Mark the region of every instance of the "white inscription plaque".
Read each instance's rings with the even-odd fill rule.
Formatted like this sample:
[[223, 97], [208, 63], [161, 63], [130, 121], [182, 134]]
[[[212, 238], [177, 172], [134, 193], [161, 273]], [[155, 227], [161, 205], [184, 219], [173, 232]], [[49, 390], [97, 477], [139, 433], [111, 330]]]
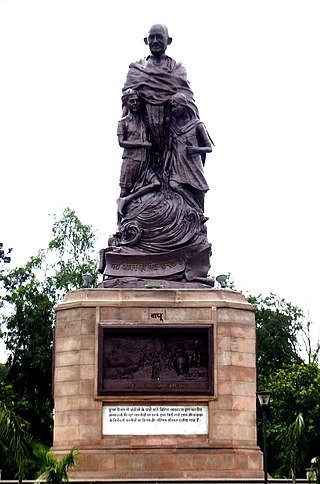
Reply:
[[114, 405], [110, 406], [106, 405], [103, 408], [103, 435], [161, 435], [194, 434], [208, 434], [208, 406], [188, 406], [126, 406]]

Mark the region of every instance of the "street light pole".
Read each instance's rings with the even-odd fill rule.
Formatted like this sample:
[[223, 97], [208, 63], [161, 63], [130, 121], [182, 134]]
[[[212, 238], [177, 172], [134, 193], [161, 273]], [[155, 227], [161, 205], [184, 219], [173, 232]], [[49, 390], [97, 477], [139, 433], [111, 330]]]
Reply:
[[270, 394], [269, 392], [257, 392], [256, 394], [258, 398], [262, 413], [263, 425], [263, 458], [264, 480], [264, 484], [268, 484], [267, 463], [267, 447], [266, 426], [266, 412], [269, 404]]

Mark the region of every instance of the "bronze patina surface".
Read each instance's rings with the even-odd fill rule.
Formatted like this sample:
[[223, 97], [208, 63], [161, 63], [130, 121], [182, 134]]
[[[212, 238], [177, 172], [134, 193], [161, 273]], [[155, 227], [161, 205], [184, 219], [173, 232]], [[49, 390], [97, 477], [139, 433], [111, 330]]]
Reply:
[[117, 212], [118, 228], [116, 233], [110, 236], [107, 248], [101, 250], [99, 271], [104, 275], [101, 287], [141, 287], [143, 281], [153, 279], [166, 281], [166, 287], [182, 287], [186, 284], [192, 287], [211, 287], [214, 281], [209, 277], [211, 246], [207, 239], [206, 223], [208, 219], [204, 212], [205, 193], [210, 189], [204, 175], [205, 154], [212, 152], [213, 143], [199, 114], [184, 66], [167, 55], [166, 50], [172, 41], [166, 26], [158, 24], [152, 26], [144, 40], [150, 50], [150, 55], [130, 65], [122, 92], [122, 117], [118, 123], [117, 133], [119, 144], [123, 149], [120, 179], [120, 195], [117, 201]]
[[118, 326], [100, 325], [99, 348], [100, 359], [99, 364], [98, 395], [132, 394], [136, 393], [153, 394], [213, 394], [212, 367], [213, 358], [212, 351], [212, 326], [190, 325], [160, 325], [164, 315], [160, 312], [154, 312], [152, 316], [157, 325], [141, 326], [124, 325]]

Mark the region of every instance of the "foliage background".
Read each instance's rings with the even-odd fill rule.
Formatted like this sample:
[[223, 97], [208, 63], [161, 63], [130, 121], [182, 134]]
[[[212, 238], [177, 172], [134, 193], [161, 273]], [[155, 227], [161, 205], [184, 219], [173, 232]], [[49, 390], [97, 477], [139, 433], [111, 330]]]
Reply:
[[[0, 422], [9, 413], [10, 419], [21, 422], [21, 435], [18, 440], [18, 451], [14, 455], [10, 450], [15, 443], [9, 433], [5, 440], [0, 434], [0, 464], [4, 478], [25, 477], [34, 478], [39, 467], [39, 455], [44, 455], [52, 443], [52, 418], [53, 406], [51, 382], [52, 378], [52, 360], [55, 307], [67, 291], [82, 287], [82, 274], [89, 273], [93, 276], [93, 286], [98, 282], [98, 257], [94, 249], [95, 232], [92, 226], [83, 224], [72, 208], [65, 208], [60, 218], [53, 217], [52, 238], [47, 248], [41, 250], [22, 267], [6, 268], [0, 266], [1, 314], [1, 335], [9, 352], [7, 364], [0, 366]], [[295, 476], [305, 478], [305, 469], [310, 467], [311, 459], [319, 454], [320, 444], [320, 371], [318, 365], [319, 342], [312, 341], [310, 329], [312, 324], [297, 307], [272, 293], [267, 296], [248, 296], [248, 300], [256, 307], [257, 361], [257, 388], [272, 392], [267, 421], [269, 473], [275, 477], [291, 477], [293, 461]], [[293, 446], [295, 450], [292, 455], [286, 434], [300, 414], [303, 420], [303, 440]], [[262, 447], [261, 413], [257, 403], [258, 444]], [[35, 450], [39, 444], [47, 450], [40, 452]], [[229, 276], [229, 290], [234, 290], [234, 285]]]

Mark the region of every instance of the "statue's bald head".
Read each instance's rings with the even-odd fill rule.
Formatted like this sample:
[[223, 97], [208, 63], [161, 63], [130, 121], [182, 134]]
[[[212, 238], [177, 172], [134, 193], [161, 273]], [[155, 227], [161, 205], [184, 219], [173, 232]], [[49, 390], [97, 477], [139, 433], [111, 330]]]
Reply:
[[162, 42], [163, 44], [163, 53], [166, 49], [167, 45], [171, 45], [172, 39], [168, 33], [168, 28], [163, 24], [153, 24], [155, 25], [151, 26], [148, 32], [147, 37], [144, 38], [144, 41], [147, 46], [148, 44], [153, 55], [154, 54], [152, 50], [153, 44], [158, 42], [158, 43]]
[[151, 32], [158, 31], [162, 31], [163, 34], [167, 37], [169, 37], [168, 30], [167, 26], [163, 24], [155, 24], [151, 26], [147, 34], [147, 37], [150, 33]]

